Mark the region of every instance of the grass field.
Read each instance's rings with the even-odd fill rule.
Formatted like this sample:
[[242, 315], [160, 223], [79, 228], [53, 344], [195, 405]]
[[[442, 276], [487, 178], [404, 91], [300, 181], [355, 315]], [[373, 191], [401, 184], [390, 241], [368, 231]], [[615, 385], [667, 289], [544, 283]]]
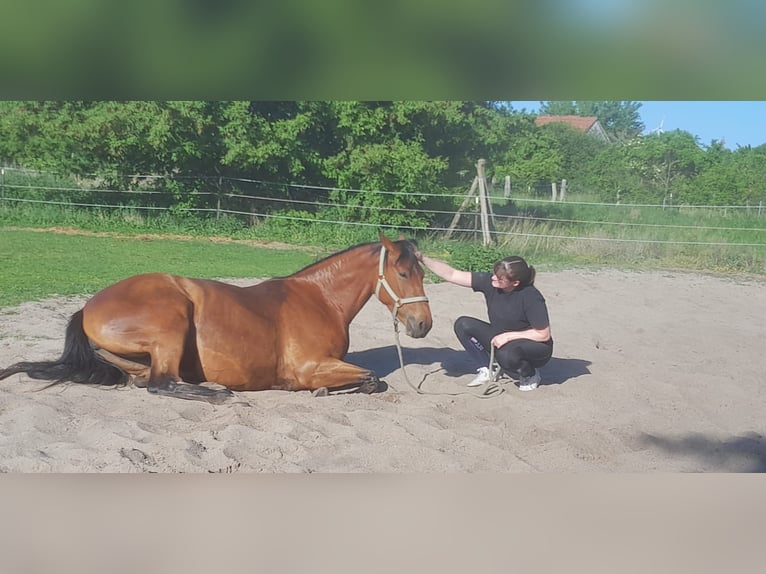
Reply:
[[[49, 296], [90, 293], [127, 276], [152, 270], [197, 277], [270, 277], [292, 273], [319, 257], [361, 242], [377, 240], [379, 229], [395, 239], [399, 231], [367, 224], [332, 222], [329, 214], [317, 213], [316, 219], [273, 216], [255, 224], [232, 216], [215, 218], [167, 213], [149, 214], [131, 210], [87, 209], [48, 205], [0, 204], [0, 261], [6, 271], [0, 278], [0, 306]], [[474, 271], [490, 269], [495, 260], [511, 254], [522, 255], [539, 269], [591, 266], [630, 269], [667, 269], [736, 274], [766, 275], [766, 217], [760, 211], [601, 205], [586, 202], [497, 202], [494, 245], [483, 248], [474, 215], [465, 214], [460, 225], [470, 231], [445, 240], [443, 230], [403, 229], [406, 236], [417, 239], [423, 252], [448, 261], [457, 268]], [[277, 250], [274, 241], [283, 242]]]
[[122, 236], [99, 236], [68, 233], [55, 233], [25, 230], [12, 230], [0, 228], [0, 264], [5, 271], [0, 276], [0, 307], [56, 295], [90, 294], [125, 277], [140, 273], [158, 271], [194, 277], [212, 278], [221, 277], [269, 277], [289, 274], [313, 262], [317, 257], [316, 252], [296, 249], [278, 249], [254, 246], [243, 243], [199, 240], [148, 238], [134, 238]]

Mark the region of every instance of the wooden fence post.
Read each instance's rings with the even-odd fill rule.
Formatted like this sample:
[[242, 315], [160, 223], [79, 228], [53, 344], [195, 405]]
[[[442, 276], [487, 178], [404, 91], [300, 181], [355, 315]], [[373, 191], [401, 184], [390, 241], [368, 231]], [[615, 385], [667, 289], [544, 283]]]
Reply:
[[216, 220], [219, 220], [221, 215], [221, 206], [222, 184], [222, 177], [219, 176], [218, 180], [217, 189], [217, 201], [216, 216]]
[[565, 199], [566, 192], [567, 180], [566, 179], [562, 179], [561, 183], [561, 187], [560, 191], [559, 200], [563, 202]]
[[445, 237], [450, 238], [459, 220], [462, 213], [466, 208], [471, 198], [476, 191], [478, 186], [478, 179], [476, 176], [473, 181], [470, 189], [467, 195], [454, 215], [446, 233]]
[[551, 197], [551, 201], [554, 202], [557, 200], [557, 186], [556, 182], [552, 182], [551, 185], [551, 191], [552, 195]]
[[511, 180], [510, 175], [506, 175], [505, 177], [504, 186], [504, 196], [505, 200], [510, 198], [511, 190]]
[[486, 180], [485, 168], [486, 160], [480, 159], [477, 163], [477, 170], [479, 193], [480, 209], [481, 225], [482, 229], [483, 245], [486, 246], [492, 243], [489, 227], [488, 204]]

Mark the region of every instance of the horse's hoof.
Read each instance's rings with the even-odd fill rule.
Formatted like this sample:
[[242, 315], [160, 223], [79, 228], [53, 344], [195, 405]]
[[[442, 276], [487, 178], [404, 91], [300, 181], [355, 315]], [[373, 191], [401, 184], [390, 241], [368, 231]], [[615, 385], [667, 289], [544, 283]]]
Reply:
[[129, 383], [138, 388], [146, 388], [148, 384], [148, 379], [140, 376], [134, 375], [130, 375]]
[[379, 380], [377, 376], [372, 373], [369, 378], [362, 382], [359, 388], [359, 392], [366, 394], [370, 394], [376, 392], [378, 389], [379, 384]]
[[329, 395], [329, 391], [327, 387], [321, 387], [312, 391], [312, 396], [315, 397], [322, 397], [327, 396]]

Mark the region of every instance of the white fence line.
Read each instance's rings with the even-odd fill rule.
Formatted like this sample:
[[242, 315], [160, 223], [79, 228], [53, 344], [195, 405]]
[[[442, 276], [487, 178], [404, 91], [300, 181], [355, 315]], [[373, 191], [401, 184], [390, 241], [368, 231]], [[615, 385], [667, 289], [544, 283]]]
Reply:
[[[361, 209], [368, 211], [391, 212], [426, 212], [432, 214], [453, 215], [457, 212], [443, 210], [389, 207], [366, 205], [341, 204], [336, 202], [325, 202], [232, 193], [190, 192], [185, 195], [192, 197], [213, 196], [232, 198], [258, 200], [295, 205], [330, 207], [336, 207], [348, 210]], [[766, 232], [766, 228], [683, 225], [624, 222], [535, 217], [523, 215], [494, 214], [495, 219], [577, 224], [601, 226], [614, 226], [701, 230]], [[139, 190], [87, 189], [66, 187], [6, 185], [9, 189], [21, 189], [72, 192], [105, 193], [116, 193], [142, 195], [150, 195], [167, 194], [167, 191]], [[57, 205], [69, 205], [85, 207], [124, 208], [131, 208], [131, 206], [118, 206], [111, 204], [93, 204], [14, 198], [2, 198], [11, 201]], [[135, 209], [169, 209], [143, 206], [132, 206]], [[572, 202], [568, 205], [594, 205], [581, 202]], [[222, 213], [230, 212], [224, 209], [218, 209]], [[243, 213], [231, 211], [230, 213]]]
[[[616, 238], [581, 236], [544, 234], [514, 231], [489, 230], [490, 235], [494, 237], [519, 237], [543, 239], [622, 243], [632, 243], [698, 246], [743, 247], [766, 247], [766, 243], [716, 242], [684, 241], [626, 238]], [[397, 224], [397, 225], [377, 223], [353, 222], [315, 218], [310, 220], [300, 217], [278, 214], [211, 208], [184, 208], [184, 211], [198, 213], [221, 213], [280, 220], [286, 220], [337, 225], [419, 231], [447, 232], [450, 228], [442, 227], [422, 227]], [[144, 211], [171, 211], [169, 207], [143, 206], [131, 206], [70, 202], [63, 202], [9, 198], [4, 198], [5, 201], [24, 203], [45, 204], [72, 207], [100, 208]], [[674, 226], [688, 229], [743, 230], [739, 228], [697, 227], [681, 226]], [[478, 231], [474, 228], [458, 228], [451, 229], [453, 233], [474, 234]], [[528, 218], [543, 221], [551, 221], [541, 218]], [[748, 229], [754, 231], [765, 231], [761, 229]], [[403, 208], [402, 211], [412, 211]], [[590, 222], [596, 224], [605, 222]]]
[[[494, 219], [517, 222], [533, 221], [540, 223], [563, 224], [574, 224], [601, 227], [643, 228], [656, 230], [669, 229], [697, 231], [744, 232], [764, 233], [766, 228], [683, 225], [583, 220], [510, 215], [494, 215]], [[737, 247], [766, 247], [766, 243], [746, 242], [698, 241], [676, 241], [646, 238], [628, 238], [598, 237], [533, 233], [521, 231], [491, 229], [490, 234], [494, 237], [523, 237], [540, 239], [624, 243]], [[456, 212], [440, 210], [343, 204], [294, 199], [281, 197], [270, 197], [232, 193], [205, 192], [186, 193], [185, 196], [211, 196], [269, 202], [273, 204], [300, 205], [315, 207], [335, 207], [345, 210], [364, 210], [368, 212], [382, 212], [423, 213], [455, 216]], [[309, 219], [276, 213], [268, 213], [257, 211], [239, 211], [219, 206], [204, 208], [182, 208], [188, 212], [226, 214], [283, 220], [309, 221], [322, 224], [377, 227], [382, 228], [421, 231], [446, 232], [448, 228], [342, 221], [315, 218]], [[173, 211], [171, 207], [148, 206], [144, 205], [132, 206], [96, 203], [44, 200], [2, 196], [0, 202], [37, 204], [89, 208], [147, 211]], [[4, 183], [4, 188], [20, 190], [41, 190], [66, 192], [140, 195], [167, 194], [168, 191], [140, 190], [93, 189], [68, 187], [21, 185]], [[299, 187], [305, 189], [339, 190], [335, 188], [288, 184], [255, 180], [238, 180], [243, 182], [266, 184], [281, 187]], [[452, 228], [453, 233], [472, 234], [478, 233], [475, 228]], [[613, 207], [624, 207], [629, 205], [600, 204], [580, 202], [569, 202], [565, 205], [603, 205]], [[460, 195], [418, 194], [433, 197], [465, 197]], [[369, 191], [346, 189], [341, 191], [365, 193], [378, 193]], [[643, 206], [634, 204], [629, 207], [659, 207], [655, 205]], [[463, 216], [472, 217], [477, 214], [463, 212]], [[734, 206], [715, 206], [719, 209], [730, 208]]]
[[[117, 174], [116, 178], [133, 179], [200, 180], [251, 183], [286, 188], [312, 189], [324, 191], [335, 191], [362, 194], [373, 194], [401, 196], [409, 195], [406, 192], [335, 187], [280, 182], [236, 177], [200, 175], [190, 176], [177, 176], [134, 174]], [[672, 208], [722, 210], [757, 210], [759, 206], [747, 205], [724, 205], [668, 204], [664, 203], [650, 204], [572, 201], [568, 199], [560, 205], [591, 206], [599, 206], [615, 208], [658, 208], [663, 209]], [[550, 198], [543, 199], [515, 196], [509, 198], [499, 195], [490, 194], [493, 199], [510, 199], [517, 202], [551, 204]], [[412, 192], [412, 195], [431, 198], [464, 198], [466, 193], [446, 194], [439, 194], [423, 192]], [[3, 171], [12, 171], [62, 177], [69, 177], [60, 174], [31, 170], [25, 168], [3, 167]], [[105, 190], [87, 189], [87, 191], [100, 191], [118, 193], [167, 193], [166, 191], [158, 192], [151, 190]], [[85, 191], [80, 187], [57, 187], [27, 186], [31, 189], [45, 189], [67, 191]], [[103, 179], [103, 176], [95, 174], [82, 174], [83, 178]], [[189, 192], [190, 196], [195, 193], [204, 194], [210, 194], [214, 192]], [[13, 187], [9, 184], [3, 184], [7, 187]]]

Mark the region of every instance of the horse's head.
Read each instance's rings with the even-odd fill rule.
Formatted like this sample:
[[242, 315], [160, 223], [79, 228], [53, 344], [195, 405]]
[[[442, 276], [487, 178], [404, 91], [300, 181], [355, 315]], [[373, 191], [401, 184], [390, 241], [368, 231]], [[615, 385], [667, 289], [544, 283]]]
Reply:
[[397, 241], [392, 241], [381, 233], [380, 237], [382, 246], [380, 258], [379, 271], [376, 293], [379, 299], [405, 327], [407, 334], [414, 338], [422, 338], [429, 332], [432, 326], [431, 310], [423, 287], [424, 272], [415, 256], [415, 248], [412, 243], [402, 238]]

